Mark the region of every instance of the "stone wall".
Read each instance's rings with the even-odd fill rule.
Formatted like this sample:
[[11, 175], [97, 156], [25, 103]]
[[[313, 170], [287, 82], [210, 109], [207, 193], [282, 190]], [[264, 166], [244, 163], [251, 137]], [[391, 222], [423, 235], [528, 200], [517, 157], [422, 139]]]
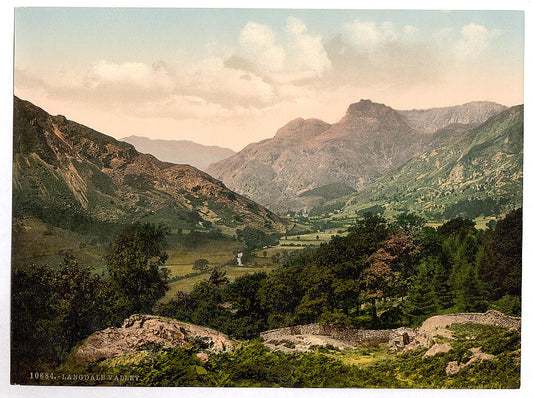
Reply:
[[329, 336], [336, 339], [353, 343], [377, 343], [388, 342], [392, 331], [390, 330], [371, 330], [357, 329], [349, 327], [320, 324], [308, 324], [289, 327], [263, 332], [260, 335], [262, 340], [266, 341], [271, 340], [280, 340], [287, 336], [300, 335], [314, 335]]
[[485, 313], [463, 313], [440, 315], [428, 318], [419, 329], [404, 328], [381, 330], [371, 330], [357, 329], [349, 327], [319, 324], [298, 325], [264, 332], [260, 334], [262, 341], [282, 340], [288, 336], [305, 335], [328, 336], [346, 342], [360, 344], [366, 344], [388, 343], [390, 348], [395, 350], [402, 349], [407, 346], [428, 345], [435, 334], [442, 334], [444, 329], [453, 324], [467, 322], [498, 326], [509, 329], [521, 329], [521, 318], [511, 317], [496, 311], [489, 311]]

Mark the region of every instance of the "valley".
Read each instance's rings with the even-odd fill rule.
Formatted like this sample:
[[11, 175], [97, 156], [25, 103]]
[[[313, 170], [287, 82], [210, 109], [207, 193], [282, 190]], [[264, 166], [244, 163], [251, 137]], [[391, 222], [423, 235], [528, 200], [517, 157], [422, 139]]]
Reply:
[[[481, 377], [489, 357], [495, 370], [495, 381], [484, 379], [478, 386], [513, 388], [519, 383], [519, 331], [473, 329], [483, 342], [492, 333], [501, 336], [506, 348], [479, 352], [466, 340], [445, 340], [455, 331], [447, 331], [434, 343], [452, 345], [450, 353], [427, 360], [427, 352], [419, 347], [400, 355], [388, 345], [362, 343], [352, 347], [347, 341], [309, 335], [264, 340], [265, 333], [318, 326], [388, 335], [389, 330], [415, 330], [428, 318], [453, 313], [478, 313], [496, 311], [515, 317], [521, 316], [522, 171], [523, 165], [523, 106], [501, 109], [490, 102], [406, 114], [367, 100], [350, 105], [343, 120], [331, 125], [315, 119], [298, 119], [281, 128], [273, 139], [254, 144], [207, 169], [223, 175], [231, 174], [250, 189], [234, 192], [213, 177], [191, 166], [164, 162], [133, 147], [60, 116], [52, 116], [32, 104], [15, 98], [12, 261], [16, 330], [12, 380], [25, 383], [31, 361], [40, 359], [57, 372], [75, 369], [86, 372], [85, 365], [71, 363], [77, 345], [94, 336], [108, 335], [123, 323], [122, 330], [149, 322], [183, 322], [198, 331], [208, 327], [236, 342], [234, 351], [218, 352], [200, 337], [188, 337], [177, 346], [159, 342], [159, 337], [138, 336], [135, 351], [97, 365], [112, 373], [128, 365], [144, 376], [143, 385], [204, 385], [321, 386], [330, 384], [317, 376], [293, 383], [276, 379], [286, 377], [280, 368], [272, 377], [257, 373], [258, 362], [246, 363], [247, 354], [276, 364], [291, 352], [303, 369], [326, 373], [333, 368], [353, 375], [347, 385], [334, 378], [336, 386], [365, 387], [431, 387], [444, 388], [473, 386], [468, 377]], [[189, 379], [153, 381], [144, 366], [158, 367], [159, 361], [194, 370]], [[251, 366], [249, 374], [228, 370], [224, 380], [218, 379], [221, 366]], [[249, 199], [263, 193], [269, 198], [264, 206]], [[335, 178], [322, 167], [309, 166], [323, 162], [334, 170]], [[357, 162], [340, 166], [337, 162], [355, 158]], [[423, 360], [425, 365], [414, 370], [413, 363]], [[300, 173], [319, 170], [319, 177]], [[178, 326], [163, 327], [167, 335]], [[384, 383], [381, 374], [395, 375]]]

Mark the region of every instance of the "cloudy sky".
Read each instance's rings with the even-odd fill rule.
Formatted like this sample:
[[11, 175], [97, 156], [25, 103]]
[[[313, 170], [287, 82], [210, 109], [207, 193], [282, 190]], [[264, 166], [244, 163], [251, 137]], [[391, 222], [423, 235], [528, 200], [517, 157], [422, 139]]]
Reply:
[[134, 135], [163, 139], [186, 139], [208, 145], [218, 145], [238, 150], [249, 143], [272, 137], [278, 128], [296, 117], [315, 117], [333, 123], [342, 117], [349, 104], [365, 98], [400, 109], [425, 108], [460, 104], [478, 100], [491, 100], [508, 106], [523, 103], [524, 17], [522, 11], [453, 11], [267, 10], [79, 8], [18, 8], [15, 12], [15, 95], [32, 102], [53, 114], [60, 114], [117, 138]]

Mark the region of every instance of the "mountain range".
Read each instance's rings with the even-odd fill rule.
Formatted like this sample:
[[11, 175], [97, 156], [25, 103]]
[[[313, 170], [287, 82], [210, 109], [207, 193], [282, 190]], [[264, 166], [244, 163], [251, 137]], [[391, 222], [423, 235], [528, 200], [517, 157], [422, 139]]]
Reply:
[[349, 106], [343, 118], [332, 125], [317, 119], [295, 119], [278, 130], [273, 138], [249, 145], [238, 153], [208, 167], [207, 172], [222, 181], [231, 189], [279, 213], [294, 210], [310, 209], [321, 205], [332, 198], [323, 195], [332, 184], [343, 187], [339, 192], [339, 197], [351, 191], [360, 190], [384, 174], [400, 166], [414, 156], [463, 135], [467, 131], [504, 109], [502, 105], [490, 102], [475, 102], [453, 107], [406, 111], [397, 111], [388, 106], [367, 100], [362, 100]]
[[207, 146], [186, 140], [162, 140], [158, 139], [154, 140], [144, 137], [132, 135], [121, 139], [123, 141], [132, 144], [139, 152], [151, 154], [160, 160], [176, 164], [188, 164], [201, 170], [206, 170], [209, 165], [231, 156], [237, 153], [231, 149], [217, 146]]
[[224, 230], [233, 230], [248, 225], [270, 231], [284, 231], [284, 222], [272, 212], [246, 198], [227, 189], [224, 184], [190, 165], [178, 165], [161, 161], [152, 156], [138, 152], [133, 145], [122, 142], [61, 116], [52, 116], [37, 106], [15, 97], [14, 101], [13, 216], [29, 216], [38, 218], [50, 224], [73, 230], [90, 229], [98, 225], [119, 225], [137, 222], [161, 222], [172, 228], [201, 228], [217, 227]]
[[502, 214], [522, 205], [523, 173], [523, 125], [524, 121], [523, 104], [507, 109], [466, 133], [462, 137], [450, 140], [443, 145], [417, 155], [400, 167], [385, 174], [362, 190], [343, 199], [347, 204], [343, 210], [363, 212], [367, 209], [380, 207], [384, 209], [399, 211], [414, 211], [434, 218], [439, 217], [446, 219], [459, 216], [473, 218], [482, 215], [495, 215]]

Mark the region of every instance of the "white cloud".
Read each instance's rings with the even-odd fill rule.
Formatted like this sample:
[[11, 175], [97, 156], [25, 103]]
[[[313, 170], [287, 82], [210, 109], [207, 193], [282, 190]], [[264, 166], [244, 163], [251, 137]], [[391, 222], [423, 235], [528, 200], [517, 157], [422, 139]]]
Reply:
[[393, 23], [389, 21], [385, 21], [381, 26], [381, 32], [382, 40], [385, 41], [394, 41], [398, 39], [398, 37], [396, 33], [395, 27]]
[[500, 36], [501, 32], [496, 29], [489, 31], [485, 26], [473, 23], [463, 26], [461, 32], [461, 36], [459, 40], [457, 40], [454, 46], [454, 54], [460, 59], [479, 56], [490, 46], [493, 40]]
[[192, 71], [181, 71], [181, 76], [180, 85], [185, 91], [199, 95], [213, 102], [230, 105], [240, 105], [244, 106], [248, 105], [257, 106], [268, 104], [274, 100], [274, 88], [260, 77], [252, 73], [236, 69], [226, 67], [222, 58], [216, 57], [209, 57], [193, 67]]
[[407, 36], [411, 36], [417, 33], [419, 29], [411, 25], [406, 25], [403, 27], [403, 31]]
[[310, 33], [302, 20], [292, 17], [287, 17], [285, 28], [282, 32], [275, 33], [270, 26], [248, 21], [239, 34], [239, 47], [234, 54], [232, 65], [238, 69], [249, 70], [279, 84], [316, 77], [332, 66], [322, 42], [321, 36]]
[[244, 28], [240, 32], [238, 41], [244, 56], [248, 59], [252, 59], [257, 66], [262, 70], [269, 71], [280, 71], [283, 67], [285, 60], [285, 52], [281, 46], [275, 44], [275, 34], [269, 26], [253, 22], [248, 22]]
[[288, 17], [286, 27], [288, 37], [287, 50], [287, 69], [302, 72], [311, 72], [318, 75], [331, 67], [331, 63], [323, 46], [321, 35], [312, 35], [307, 33], [307, 28], [302, 21], [292, 17]]
[[362, 22], [357, 19], [353, 22], [343, 26], [343, 30], [349, 43], [357, 47], [365, 48], [369, 49], [379, 44], [383, 39], [383, 34], [374, 22]]
[[145, 89], [171, 90], [173, 85], [173, 80], [168, 71], [163, 65], [159, 64], [149, 65], [144, 63], [132, 62], [127, 62], [119, 64], [102, 60], [91, 66], [86, 75], [86, 83], [88, 87], [93, 89], [106, 84], [120, 84], [137, 87]]
[[308, 30], [306, 25], [300, 20], [294, 17], [288, 17], [286, 21], [286, 29], [290, 34], [295, 35], [300, 35], [304, 34]]

